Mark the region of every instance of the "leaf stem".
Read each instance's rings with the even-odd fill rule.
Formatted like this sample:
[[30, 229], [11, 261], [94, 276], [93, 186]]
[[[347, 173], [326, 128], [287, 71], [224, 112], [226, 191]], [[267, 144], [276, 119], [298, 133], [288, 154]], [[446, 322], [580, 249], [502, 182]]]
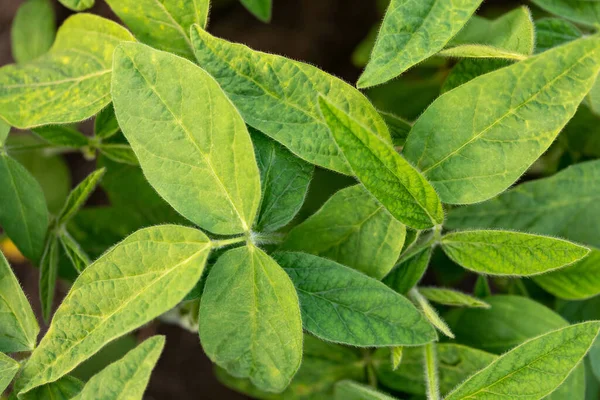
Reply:
[[427, 390], [427, 400], [440, 400], [438, 375], [435, 344], [433, 343], [429, 343], [424, 346], [425, 375]]
[[241, 236], [232, 238], [228, 239], [218, 240], [213, 240], [212, 243], [212, 248], [219, 248], [240, 243], [245, 242], [249, 239], [248, 238], [247, 236]]

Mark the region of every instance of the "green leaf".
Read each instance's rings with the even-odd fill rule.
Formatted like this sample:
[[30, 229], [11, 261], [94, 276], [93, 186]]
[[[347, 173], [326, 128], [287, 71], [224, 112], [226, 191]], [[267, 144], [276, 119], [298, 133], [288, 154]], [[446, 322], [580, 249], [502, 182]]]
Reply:
[[[438, 191], [443, 202], [454, 204], [479, 202], [493, 197], [513, 184], [550, 145], [575, 112], [579, 104], [590, 89], [600, 68], [600, 37], [593, 36], [572, 42], [529, 59], [477, 78], [439, 97], [423, 114], [415, 124], [404, 149], [404, 156], [422, 171]], [[513, 95], [499, 96], [500, 92]]]
[[378, 113], [380, 113], [387, 125], [389, 129], [392, 138], [392, 142], [394, 146], [403, 146], [409, 133], [412, 128], [412, 124], [411, 123], [392, 113], [381, 111]]
[[501, 228], [562, 237], [600, 248], [600, 226], [596, 221], [600, 211], [600, 161], [591, 161], [571, 166], [551, 177], [524, 183], [492, 200], [483, 203], [455, 209], [450, 212], [446, 223], [447, 227], [453, 229], [476, 228]]
[[81, 121], [94, 115], [106, 106], [110, 101], [110, 77], [112, 70], [112, 57], [115, 47], [122, 41], [130, 41], [134, 40], [130, 33], [114, 22], [89, 14], [77, 14], [67, 19], [58, 31], [56, 40], [48, 53], [25, 64], [10, 65], [0, 68], [0, 115], [12, 126], [23, 129], [50, 124], [69, 123]]
[[[500, 393], [504, 396], [525, 399], [541, 399], [558, 388], [586, 354], [598, 334], [600, 327], [600, 322], [586, 322], [556, 330], [529, 340], [501, 356], [485, 368], [469, 378], [447, 396], [445, 400], [468, 399], [480, 399], [489, 398], [487, 393]], [[523, 382], [531, 383], [523, 386]]]
[[243, 5], [254, 15], [260, 20], [264, 22], [270, 22], [272, 14], [272, 0], [240, 0]]
[[14, 377], [18, 371], [20, 367], [19, 363], [11, 358], [0, 352], [0, 393], [4, 392], [11, 382]]
[[40, 260], [43, 250], [49, 216], [42, 190], [39, 184], [22, 165], [7, 155], [0, 154], [0, 201], [0, 225], [24, 256], [35, 262]]
[[337, 191], [317, 212], [290, 231], [281, 247], [283, 250], [302, 251], [327, 258], [360, 271], [377, 279], [381, 279], [391, 270], [399, 256], [403, 246], [406, 230], [404, 226], [393, 218], [360, 184]]
[[273, 232], [289, 223], [300, 209], [304, 202], [313, 173], [313, 166], [296, 157], [277, 142], [266, 137], [258, 131], [250, 128], [251, 135], [259, 169], [262, 189], [262, 198], [257, 220], [254, 228], [259, 232]]
[[451, 51], [455, 53], [465, 50], [462, 46], [478, 45], [493, 50], [507, 53], [517, 57], [514, 59], [522, 59], [533, 53], [535, 38], [534, 26], [531, 14], [527, 7], [523, 6], [506, 13], [494, 20], [490, 20], [477, 16], [473, 16], [465, 26], [450, 42], [447, 49], [441, 54]]
[[94, 136], [101, 139], [107, 139], [117, 134], [120, 130], [116, 117], [113, 104], [111, 103], [99, 112], [96, 116], [94, 122]]
[[26, 0], [19, 8], [13, 20], [11, 30], [11, 47], [14, 60], [18, 63], [25, 63], [42, 55], [49, 50], [55, 38], [56, 30], [55, 14], [51, 1], [47, 0]]
[[590, 255], [576, 263], [560, 270], [537, 276], [534, 278], [535, 282], [547, 291], [560, 298], [570, 300], [581, 300], [593, 297], [600, 294], [600, 250], [592, 249]]
[[[260, 180], [250, 137], [242, 118], [218, 85], [208, 74], [187, 60], [137, 44], [124, 44], [115, 51], [115, 71], [113, 77], [113, 90], [114, 106], [119, 124], [137, 156], [147, 179], [160, 195], [185, 217], [205, 229], [218, 234], [235, 234], [249, 230], [255, 218], [260, 200]], [[161, 114], [160, 122], [155, 118]]]
[[277, 263], [260, 249], [250, 245], [227, 251], [221, 256], [209, 274], [201, 301], [199, 316], [199, 333], [203, 348], [210, 359], [236, 377], [248, 378], [260, 389], [271, 392], [281, 392], [287, 387], [300, 365], [302, 356], [302, 322], [296, 292], [290, 279]]
[[329, 260], [304, 253], [285, 253], [276, 253], [275, 258], [290, 276], [298, 292], [303, 319], [304, 329], [325, 340], [362, 347], [397, 346], [407, 345], [411, 346], [429, 343], [437, 338], [435, 331], [416, 308], [405, 298], [374, 279]]
[[0, 148], [4, 147], [5, 142], [9, 134], [11, 129], [10, 125], [9, 125], [1, 119], [0, 120]]
[[58, 274], [59, 260], [59, 253], [60, 249], [58, 240], [53, 233], [49, 233], [49, 235], [44, 253], [40, 262], [40, 268], [39, 289], [42, 315], [46, 323], [49, 321], [53, 306], [56, 286], [56, 282]]
[[66, 7], [74, 11], [82, 11], [90, 8], [94, 5], [95, 1], [96, 0], [60, 0], [58, 1]]
[[403, 256], [400, 261], [387, 277], [384, 278], [383, 283], [390, 287], [395, 291], [401, 294], [406, 294], [414, 287], [415, 287], [422, 278], [429, 264], [433, 250], [432, 245], [427, 245], [423, 247], [419, 247]]
[[16, 389], [21, 395], [39, 386], [59, 379], [114, 339], [144, 324], [178, 304], [199, 280], [211, 246], [209, 239], [201, 232], [195, 229], [171, 225], [164, 225], [140, 230], [133, 234], [107, 252], [87, 268], [78, 278], [54, 315], [50, 328], [25, 365], [17, 381]]
[[[419, 395], [426, 395], [426, 390], [423, 375], [423, 347], [408, 347], [404, 349], [402, 363], [395, 371], [389, 357], [389, 349], [378, 349], [373, 355], [376, 376], [383, 386], [398, 391]], [[440, 392], [444, 395], [469, 376], [492, 362], [497, 357], [487, 352], [456, 344], [445, 343], [436, 345], [439, 386]]]
[[506, 276], [527, 276], [536, 275], [558, 269], [571, 264], [584, 258], [591, 251], [587, 248], [564, 240], [551, 237], [508, 231], [485, 231], [466, 231], [450, 233], [444, 236], [441, 243], [444, 251], [453, 261], [467, 269], [477, 272], [493, 275]]
[[548, 12], [563, 18], [582, 24], [596, 26], [596, 27], [600, 25], [600, 5], [597, 1], [577, 0], [531, 0], [534, 4]]
[[145, 341], [129, 352], [119, 360], [111, 364], [89, 380], [78, 395], [72, 398], [72, 400], [79, 400], [96, 398], [106, 400], [116, 400], [120, 399], [141, 400], [149, 380], [152, 371], [164, 347], [165, 341], [164, 336], [153, 336]]
[[390, 350], [390, 357], [392, 370], [396, 370], [400, 365], [402, 361], [404, 347], [402, 346], [395, 346], [397, 347], [392, 347]]
[[410, 289], [409, 295], [413, 301], [418, 305], [421, 311], [428, 321], [439, 331], [449, 338], [454, 339], [455, 336], [447, 324], [445, 320], [441, 317], [433, 306], [429, 302], [416, 288]]
[[39, 127], [32, 130], [35, 134], [45, 141], [55, 146], [74, 148], [81, 148], [88, 145], [89, 141], [83, 134], [73, 127], [66, 125], [47, 125], [45, 126]]
[[246, 123], [281, 143], [297, 156], [311, 163], [349, 175], [351, 170], [336, 145], [318, 108], [318, 94], [326, 95], [328, 100], [352, 114], [354, 118], [386, 141], [391, 142], [389, 132], [383, 119], [362, 93], [341, 80], [330, 75], [313, 66], [283, 57], [255, 51], [243, 45], [231, 43], [215, 37], [196, 26], [192, 30], [192, 40], [199, 65], [216, 79], [240, 112]]
[[[42, 399], [61, 400], [70, 400], [80, 392], [84, 385], [80, 380], [71, 376], [65, 376], [56, 381], [39, 387], [23, 395], [19, 393], [18, 400], [38, 400]], [[12, 392], [15, 400], [17, 400], [16, 392]], [[10, 400], [14, 398], [12, 396]]]
[[418, 290], [422, 295], [430, 301], [443, 305], [449, 306], [460, 307], [483, 308], [490, 308], [490, 305], [483, 301], [464, 293], [452, 289], [432, 287], [420, 287]]
[[480, 76], [497, 70], [511, 64], [509, 61], [501, 59], [462, 59], [452, 69], [448, 75], [442, 87], [442, 93], [447, 92], [472, 80]]
[[444, 219], [444, 213], [439, 199], [434, 189], [417, 170], [395, 151], [393, 147], [378, 137], [350, 115], [320, 96], [320, 107], [328, 126], [344, 156], [348, 161], [354, 173], [361, 182], [386, 208], [397, 220], [413, 228], [430, 228], [436, 224], [441, 224]]
[[527, 59], [527, 56], [519, 53], [513, 52], [487, 45], [470, 44], [466, 44], [443, 50], [437, 54], [440, 55], [438, 56], [456, 58], [495, 58], [518, 61]]
[[479, 275], [477, 278], [473, 291], [475, 296], [479, 298], [482, 298], [487, 297], [492, 295], [492, 294], [488, 279], [487, 277], [483, 275]]
[[120, 163], [123, 163], [136, 166], [139, 165], [139, 161], [136, 156], [136, 155], [130, 146], [125, 144], [102, 144], [99, 148], [100, 152], [105, 156], [113, 161]]
[[394, 398], [378, 391], [369, 386], [364, 385], [350, 380], [345, 380], [337, 383], [335, 386], [335, 394], [334, 399], [337, 400], [394, 400]]
[[87, 266], [91, 264], [90, 258], [89, 257], [73, 237], [65, 230], [59, 236], [60, 242], [64, 251], [71, 262], [76, 271], [79, 273], [83, 272]]
[[536, 32], [536, 53], [540, 53], [582, 37], [582, 33], [576, 26], [569, 22], [558, 18], [544, 18], [535, 22]]
[[67, 199], [63, 208], [57, 218], [59, 224], [65, 224], [81, 209], [89, 197], [97, 187], [106, 171], [104, 167], [91, 173], [78, 185], [72, 190]]
[[106, 0], [112, 9], [134, 34], [138, 40], [151, 46], [190, 59], [194, 57], [192, 45], [190, 38], [190, 29], [193, 24], [198, 24], [205, 28], [207, 22], [209, 7], [209, 0]]
[[33, 350], [36, 346], [39, 327], [34, 314], [25, 295], [22, 290], [20, 285], [2, 252], [0, 252], [0, 351], [9, 353]]
[[355, 349], [324, 342], [310, 335], [305, 335], [304, 340], [302, 364], [298, 372], [286, 390], [278, 395], [261, 391], [254, 386], [248, 379], [235, 378], [218, 368], [216, 372], [217, 378], [225, 385], [235, 390], [255, 398], [262, 399], [319, 400], [331, 399], [333, 396], [334, 384], [341, 379], [351, 379], [362, 380], [364, 376], [364, 362], [360, 353]]
[[384, 83], [401, 74], [408, 69], [438, 52], [458, 33], [482, 2], [481, 0], [430, 0], [419, 2], [414, 2], [410, 0], [392, 0], [386, 13], [369, 62], [366, 67], [357, 84], [360, 89]]

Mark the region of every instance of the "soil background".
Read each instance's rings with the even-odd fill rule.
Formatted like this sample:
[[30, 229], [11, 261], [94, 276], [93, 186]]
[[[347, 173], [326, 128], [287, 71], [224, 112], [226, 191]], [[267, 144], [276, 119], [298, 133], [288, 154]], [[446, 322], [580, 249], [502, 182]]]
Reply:
[[[211, 11], [208, 29], [214, 35], [236, 42], [241, 42], [255, 49], [283, 55], [310, 63], [349, 82], [355, 82], [361, 72], [350, 61], [353, 50], [380, 18], [377, 11], [376, 0], [274, 0], [272, 21], [268, 24], [261, 23], [251, 15], [235, 0], [215, 1]], [[212, 364], [202, 351], [197, 335], [174, 326], [151, 324], [140, 331], [143, 336], [156, 333], [167, 335], [167, 344], [151, 379], [145, 398], [158, 400], [171, 399], [245, 399], [249, 398], [223, 387], [214, 377]], [[12, 20], [22, 0], [0, 0], [0, 66], [13, 62], [10, 47], [10, 29]], [[35, 309], [39, 313], [38, 289], [37, 285], [38, 271], [27, 264], [12, 265]], [[78, 155], [66, 155], [75, 184], [94, 169], [94, 164], [86, 161]], [[96, 0], [97, 4], [88, 11], [114, 20], [120, 21], [102, 0]], [[58, 27], [72, 12], [54, 0]], [[506, 0], [486, 0], [484, 7], [507, 7], [518, 2]], [[100, 204], [106, 200], [99, 192], [91, 199], [91, 203]], [[68, 288], [64, 285], [59, 287], [57, 304]], [[40, 318], [40, 327], [45, 328]]]

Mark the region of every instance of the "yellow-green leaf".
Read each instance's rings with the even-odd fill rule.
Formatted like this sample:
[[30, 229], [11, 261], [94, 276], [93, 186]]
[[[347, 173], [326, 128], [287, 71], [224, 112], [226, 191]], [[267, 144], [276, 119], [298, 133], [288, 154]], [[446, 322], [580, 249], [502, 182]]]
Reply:
[[2, 394], [9, 385], [14, 377], [18, 371], [20, 367], [19, 363], [11, 358], [0, 352], [0, 392]]

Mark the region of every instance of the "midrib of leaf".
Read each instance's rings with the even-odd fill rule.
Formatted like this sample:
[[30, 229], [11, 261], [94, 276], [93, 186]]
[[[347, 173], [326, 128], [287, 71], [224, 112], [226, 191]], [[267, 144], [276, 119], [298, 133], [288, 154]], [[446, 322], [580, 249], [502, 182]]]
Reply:
[[27, 87], [39, 87], [54, 86], [59, 85], [65, 83], [70, 83], [72, 82], [76, 84], [81, 82], [85, 80], [104, 75], [112, 72], [112, 69], [104, 69], [106, 70], [99, 71], [89, 74], [73, 78], [67, 78], [62, 80], [47, 82], [32, 84], [24, 84], [4, 85], [3, 87], [7, 89], [11, 89]]
[[[361, 138], [354, 134], [353, 130], [339, 119], [338, 117], [334, 115], [335, 119], [361, 143], [378, 162], [378, 164], [384, 166], [387, 171], [394, 177], [394, 181], [398, 182], [405, 190], [408, 194], [429, 218], [433, 222], [438, 222], [421, 203], [407, 186], [400, 181], [395, 172], [390, 169], [386, 163], [382, 162], [369, 146], [364, 143]], [[369, 129], [356, 120], [349, 114], [344, 112], [348, 119], [349, 119], [374, 136], [382, 146], [389, 146], [380, 136], [375, 134]], [[412, 167], [408, 161], [404, 160], [400, 154], [396, 154], [406, 162], [407, 167], [414, 170], [417, 174], [421, 174], [416, 169]], [[427, 197], [426, 192], [424, 197]], [[414, 220], [414, 217], [410, 218]]]
[[[455, 150], [451, 152], [434, 164], [422, 171], [424, 174], [442, 163], [459, 152], [464, 148], [484, 135], [491, 129], [506, 118], [512, 115], [525, 105], [537, 98], [540, 94], [544, 92], [558, 80], [563, 78], [567, 74], [571, 72], [574, 68], [578, 67], [582, 60], [586, 59], [593, 53], [597, 51], [595, 48], [594, 50], [587, 52], [574, 63], [557, 76], [547, 83], [539, 90], [516, 107], [512, 108], [492, 123]], [[419, 161], [419, 165], [424, 154], [424, 152]]]
[[[158, 0], [153, 0], [156, 5], [161, 9], [170, 21], [174, 24], [176, 29], [181, 33], [190, 49], [192, 54], [194, 54], [194, 49], [192, 44], [183, 27], [175, 20], [162, 3]], [[196, 7], [195, 0], [194, 2], [193, 0], [194, 6], [195, 9]], [[197, 17], [197, 12], [196, 15]]]
[[[150, 282], [141, 290], [133, 294], [124, 302], [111, 313], [101, 318], [97, 325], [87, 332], [85, 336], [73, 342], [63, 349], [61, 354], [57, 355], [52, 361], [44, 366], [35, 376], [38, 376], [44, 373], [53, 366], [67, 354], [67, 352], [77, 346], [105, 323], [110, 318], [128, 306], [133, 301], [141, 296], [158, 281], [163, 279], [181, 266], [187, 264], [208, 248], [210, 248], [210, 243], [207, 243], [206, 245], [186, 259], [177, 264], [171, 268], [165, 271], [156, 278]], [[19, 395], [26, 393], [38, 386], [28, 387], [31, 385], [26, 385], [27, 390], [20, 389]], [[50, 336], [55, 328], [52, 324], [44, 337], [52, 337]], [[70, 299], [75, 292], [71, 292], [63, 301], [63, 303]], [[71, 370], [65, 372], [66, 375]], [[94, 318], [98, 318], [98, 316], [93, 316]]]
[[[577, 338], [573, 338], [565, 342], [561, 342], [554, 346], [545, 353], [540, 355], [521, 367], [512, 371], [493, 383], [483, 387], [474, 393], [470, 394], [466, 397], [462, 397], [461, 399], [465, 399], [472, 398], [481, 392], [492, 393], [495, 393], [488, 390], [487, 389], [495, 386], [506, 379], [526, 368], [530, 368], [530, 364], [534, 364], [541, 359], [546, 357], [560, 347], [571, 343], [577, 340]], [[569, 372], [557, 387], [558, 388], [566, 379], [570, 374], [580, 363], [576, 363], [570, 370]], [[482, 373], [493, 366], [499, 360], [497, 359], [490, 364], [475, 375]], [[515, 347], [512, 351], [517, 349], [537, 338], [534, 337]], [[593, 345], [594, 341], [592, 340], [584, 353], [584, 356]], [[546, 370], [544, 373], [548, 373]], [[567, 329], [564, 328], [560, 330]]]
[[[247, 222], [245, 221], [222, 181], [220, 177], [215, 170], [210, 160], [207, 156], [201, 149], [196, 141], [180, 119], [170, 108], [155, 88], [141, 71], [133, 59], [129, 57], [135, 69], [144, 80], [148, 86], [161, 102], [165, 108], [172, 116], [174, 121], [186, 135], [188, 139], [194, 146], [198, 152], [202, 157], [203, 161], [208, 165], [208, 169], [229, 201], [232, 207], [242, 224], [244, 231], [248, 231], [249, 229]], [[207, 89], [208, 97], [208, 104], [212, 113], [213, 102], [210, 89]], [[214, 133], [213, 126], [213, 122], [211, 117], [210, 121], [211, 141]], [[230, 103], [230, 100], [227, 100], [232, 107], [237, 111], [233, 104]], [[236, 179], [236, 187], [238, 183]]]
[[12, 170], [8, 164], [6, 155], [5, 157], [0, 157], [5, 165], [9, 175], [12, 188], [14, 189], [14, 191], [18, 198], [19, 209], [21, 217], [21, 222], [23, 227], [27, 234], [26, 235], [29, 247], [33, 252], [33, 244], [31, 240], [31, 234], [29, 226], [26, 222], [25, 213], [23, 205], [22, 198], [21, 194], [16, 184], [15, 178], [12, 172]]

